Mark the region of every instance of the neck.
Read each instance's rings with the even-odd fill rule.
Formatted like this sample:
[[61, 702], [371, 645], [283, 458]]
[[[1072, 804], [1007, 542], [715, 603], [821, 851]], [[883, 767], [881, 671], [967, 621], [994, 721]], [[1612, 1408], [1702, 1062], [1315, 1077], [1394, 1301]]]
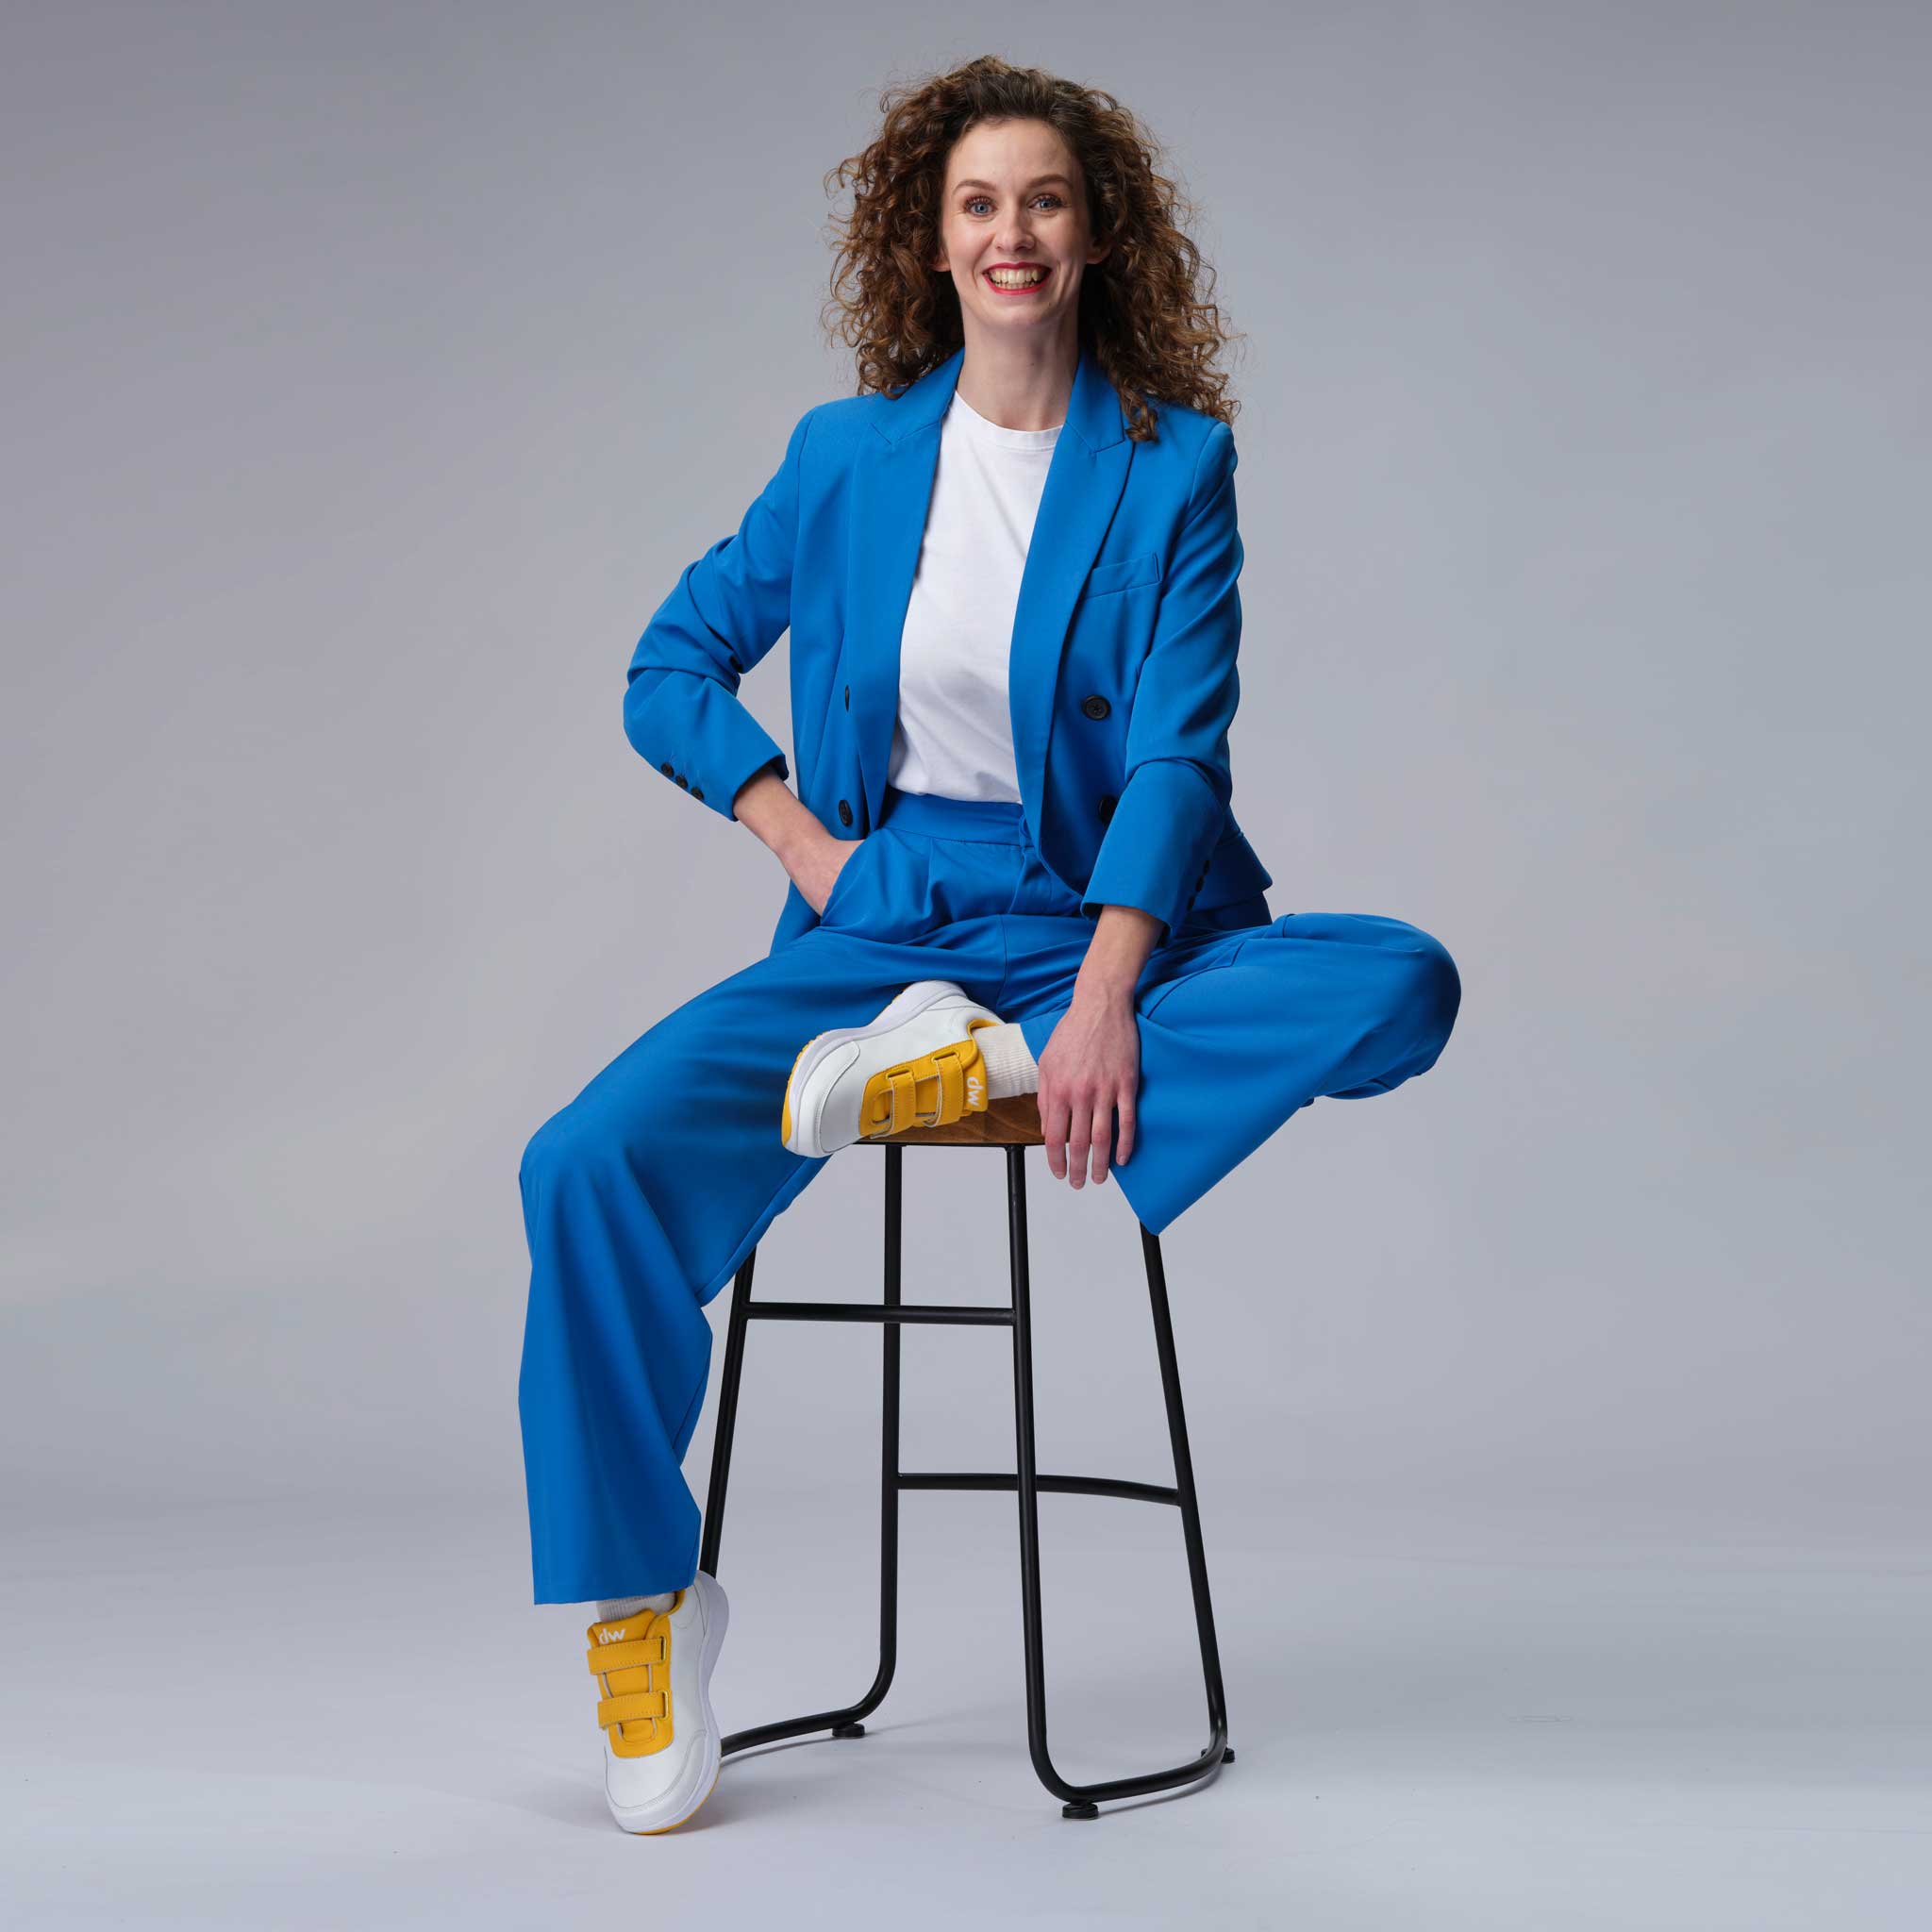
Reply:
[[957, 391], [974, 410], [1001, 427], [1022, 430], [1056, 428], [1067, 419], [1079, 355], [1076, 321], [1069, 317], [1069, 326], [1047, 341], [1008, 331], [974, 331], [969, 325]]

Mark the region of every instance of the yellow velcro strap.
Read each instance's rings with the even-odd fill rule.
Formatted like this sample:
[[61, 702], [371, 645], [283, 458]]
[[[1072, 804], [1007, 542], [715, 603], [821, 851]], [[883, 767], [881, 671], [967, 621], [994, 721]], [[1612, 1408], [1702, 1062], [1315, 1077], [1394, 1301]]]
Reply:
[[[941, 1047], [895, 1067], [884, 1069], [868, 1078], [860, 1108], [860, 1135], [865, 1138], [900, 1133], [916, 1126], [948, 1125], [958, 1122], [968, 1110], [985, 1110], [988, 1104], [986, 1066], [975, 1041], [970, 1040]], [[972, 1097], [971, 1083], [977, 1080], [977, 1102]]]
[[597, 1720], [599, 1726], [607, 1728], [612, 1724], [661, 1718], [667, 1715], [667, 1692], [636, 1692], [599, 1700]]
[[661, 1631], [651, 1637], [592, 1646], [587, 1653], [588, 1666], [593, 1674], [636, 1668], [665, 1661], [664, 1635]]
[[964, 1077], [958, 1052], [950, 1048], [935, 1052], [931, 1058], [940, 1089], [936, 1124], [950, 1124], [960, 1118], [965, 1103]]

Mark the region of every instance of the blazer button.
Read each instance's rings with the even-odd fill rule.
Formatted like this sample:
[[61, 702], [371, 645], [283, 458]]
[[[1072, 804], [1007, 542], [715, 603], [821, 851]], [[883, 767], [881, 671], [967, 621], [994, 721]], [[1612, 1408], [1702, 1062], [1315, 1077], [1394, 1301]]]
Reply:
[[1118, 802], [1114, 795], [1103, 795], [1098, 804], [1098, 816], [1103, 824], [1109, 823]]
[[683, 774], [677, 774], [675, 780], [677, 784], [681, 789], [690, 790], [689, 782]]
[[658, 767], [659, 771], [667, 776], [674, 774], [674, 768], [669, 761], [661, 761]]
[[853, 822], [853, 811], [848, 802], [841, 798], [838, 803], [838, 814], [841, 824], [849, 827]]
[[1101, 720], [1108, 716], [1111, 708], [1108, 700], [1102, 695], [1096, 693], [1088, 695], [1082, 702], [1081, 708], [1083, 712], [1089, 719]]
[[691, 796], [695, 800], [702, 801], [705, 795], [701, 788], [692, 787], [691, 791]]

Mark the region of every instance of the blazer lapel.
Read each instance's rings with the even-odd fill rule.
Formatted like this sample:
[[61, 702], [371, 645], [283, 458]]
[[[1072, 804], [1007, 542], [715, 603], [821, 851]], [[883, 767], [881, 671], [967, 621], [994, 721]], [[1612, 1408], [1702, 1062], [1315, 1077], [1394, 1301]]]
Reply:
[[[1132, 451], [1117, 396], [1091, 351], [1082, 349], [1064, 430], [1055, 445], [1023, 572], [1008, 660], [1009, 707], [1023, 808], [1036, 845], [1040, 844], [1045, 763], [1060, 658], [1074, 604], [1120, 499]], [[964, 348], [920, 378], [874, 420], [876, 441], [862, 449], [854, 480], [848, 650], [868, 829], [879, 822], [896, 721], [901, 638], [929, 508], [944, 412], [954, 395]]]
[[1022, 807], [1036, 850], [1041, 847], [1045, 768], [1061, 657], [1073, 611], [1124, 490], [1133, 447], [1116, 392], [1091, 352], [1082, 350], [1065, 427], [1055, 444], [1023, 572], [1008, 662], [1008, 700]]

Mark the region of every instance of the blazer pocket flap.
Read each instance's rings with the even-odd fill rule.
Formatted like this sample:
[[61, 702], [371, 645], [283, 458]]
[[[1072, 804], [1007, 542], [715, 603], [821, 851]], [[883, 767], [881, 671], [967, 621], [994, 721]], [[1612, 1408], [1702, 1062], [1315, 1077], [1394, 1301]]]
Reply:
[[1088, 597], [1114, 592], [1138, 586], [1158, 582], [1161, 575], [1161, 559], [1158, 552], [1150, 552], [1132, 558], [1104, 562], [1096, 565], [1088, 573], [1083, 594]]

